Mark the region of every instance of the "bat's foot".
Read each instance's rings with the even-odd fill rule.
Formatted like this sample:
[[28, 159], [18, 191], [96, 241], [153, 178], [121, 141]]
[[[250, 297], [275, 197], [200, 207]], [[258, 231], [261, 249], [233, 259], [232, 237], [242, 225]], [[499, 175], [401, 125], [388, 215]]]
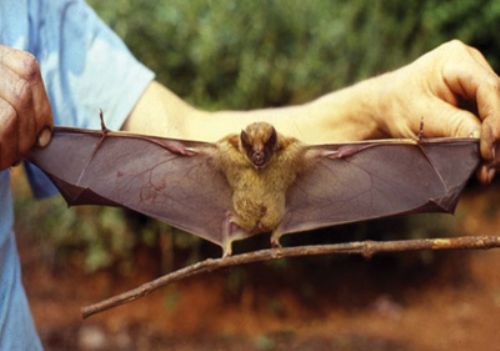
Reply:
[[222, 246], [223, 254], [223, 258], [227, 257], [232, 255], [232, 242], [240, 237], [243, 232], [236, 222], [236, 219], [234, 215], [231, 211], [226, 211], [226, 218], [223, 224], [223, 242]]
[[271, 238], [270, 245], [271, 243], [271, 248], [276, 249], [282, 248], [282, 246], [279, 241], [279, 239], [274, 240], [272, 239]]
[[226, 241], [222, 247], [223, 252], [222, 254], [222, 258], [224, 258], [228, 257], [232, 255], [232, 242], [233, 241], [229, 240], [227, 242]]
[[233, 230], [232, 214], [228, 211], [226, 214], [226, 220], [224, 221], [223, 228], [223, 243], [222, 248], [223, 252], [222, 257], [223, 258], [230, 256], [232, 253], [232, 243], [231, 234]]
[[270, 243], [272, 248], [276, 249], [282, 247], [280, 243], [281, 233], [274, 231], [271, 236]]

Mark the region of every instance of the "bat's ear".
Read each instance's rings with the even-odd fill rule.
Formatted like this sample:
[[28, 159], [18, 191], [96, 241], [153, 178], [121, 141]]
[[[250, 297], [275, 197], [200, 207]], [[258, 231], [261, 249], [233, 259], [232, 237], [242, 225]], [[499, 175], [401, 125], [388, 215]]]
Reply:
[[240, 138], [241, 142], [242, 145], [245, 150], [252, 150], [252, 146], [253, 147], [248, 134], [245, 130], [242, 130], [240, 134]]
[[243, 130], [241, 130], [240, 137], [241, 142], [245, 148], [246, 148], [251, 145], [250, 138], [248, 136], [247, 132], [246, 132]]

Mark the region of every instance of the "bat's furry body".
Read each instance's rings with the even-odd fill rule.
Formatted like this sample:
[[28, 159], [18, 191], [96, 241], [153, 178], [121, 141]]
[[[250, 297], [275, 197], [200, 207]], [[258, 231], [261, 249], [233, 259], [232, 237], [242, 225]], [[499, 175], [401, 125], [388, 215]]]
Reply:
[[[232, 203], [233, 211], [230, 221], [242, 230], [232, 228], [224, 247], [230, 250], [229, 246], [231, 241], [249, 236], [258, 233], [274, 231], [280, 223], [285, 213], [286, 207], [286, 193], [288, 189], [294, 182], [298, 173], [302, 168], [305, 151], [304, 145], [294, 138], [287, 138], [277, 133], [276, 144], [265, 165], [259, 168], [254, 165], [245, 151], [240, 135], [233, 134], [223, 139], [217, 143], [216, 157], [218, 165], [224, 173], [232, 191]], [[248, 131], [251, 137], [252, 144], [259, 142], [262, 137], [259, 133], [252, 133], [258, 128], [263, 126], [254, 124]], [[273, 237], [273, 244], [278, 244], [279, 237], [277, 233]]]

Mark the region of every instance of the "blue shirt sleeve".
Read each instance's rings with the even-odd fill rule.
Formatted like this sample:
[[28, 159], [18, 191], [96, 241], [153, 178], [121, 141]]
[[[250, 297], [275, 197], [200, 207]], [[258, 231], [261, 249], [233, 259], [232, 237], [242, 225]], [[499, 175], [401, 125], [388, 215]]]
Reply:
[[[55, 124], [95, 129], [100, 129], [99, 109], [102, 109], [107, 127], [113, 130], [119, 129], [154, 76], [152, 72], [135, 59], [119, 37], [104, 24], [83, 0], [40, 0], [37, 5], [31, 7], [30, 20], [30, 31], [33, 35], [31, 51], [37, 57], [52, 107]], [[28, 163], [26, 169], [35, 197], [43, 197], [55, 193], [55, 188], [39, 169]]]

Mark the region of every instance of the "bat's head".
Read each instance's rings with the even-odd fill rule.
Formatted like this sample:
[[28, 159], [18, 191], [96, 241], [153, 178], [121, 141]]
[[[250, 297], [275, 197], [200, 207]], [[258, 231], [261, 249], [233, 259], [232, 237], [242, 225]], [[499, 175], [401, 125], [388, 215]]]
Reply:
[[257, 169], [261, 169], [265, 168], [271, 159], [275, 151], [278, 150], [278, 136], [274, 127], [266, 122], [257, 122], [249, 125], [243, 130], [241, 131], [240, 138], [240, 147], [254, 167]]

